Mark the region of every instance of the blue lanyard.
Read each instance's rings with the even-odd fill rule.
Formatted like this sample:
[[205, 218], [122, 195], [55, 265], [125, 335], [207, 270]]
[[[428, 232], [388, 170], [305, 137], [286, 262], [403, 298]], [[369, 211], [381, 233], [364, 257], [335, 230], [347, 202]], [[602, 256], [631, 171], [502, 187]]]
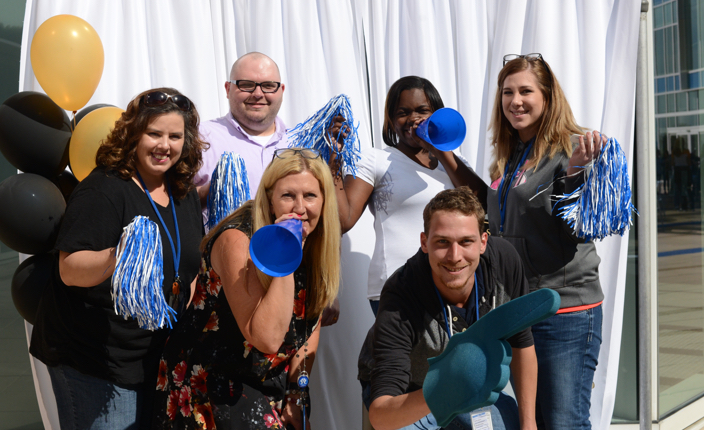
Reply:
[[[433, 284], [440, 303], [443, 310], [443, 315], [446, 327], [447, 332], [449, 337], [451, 337], [452, 333], [450, 329], [449, 321], [446, 307], [437, 287]], [[479, 320], [478, 292], [477, 276], [475, 270], [474, 277], [474, 286], [473, 291], [475, 294], [475, 303], [476, 319]]]
[[[521, 160], [509, 176], [509, 170], [510, 163], [506, 163], [504, 174], [501, 180], [498, 190], [498, 200], [500, 212], [500, 218], [501, 218], [499, 230], [499, 234], [502, 235], [505, 219], [505, 215], [507, 198], [515, 175], [523, 165], [532, 147], [533, 142], [531, 142], [524, 151]], [[507, 188], [504, 193], [504, 181], [510, 176]]]
[[169, 241], [171, 247], [175, 272], [175, 277], [174, 282], [179, 282], [179, 274], [178, 274], [180, 262], [181, 250], [181, 244], [178, 223], [173, 199], [170, 186], [167, 180], [167, 188], [174, 221], [177, 242], [175, 248], [171, 235], [160, 214], [158, 209], [149, 192], [141, 176], [136, 169], [135, 172], [163, 228]]

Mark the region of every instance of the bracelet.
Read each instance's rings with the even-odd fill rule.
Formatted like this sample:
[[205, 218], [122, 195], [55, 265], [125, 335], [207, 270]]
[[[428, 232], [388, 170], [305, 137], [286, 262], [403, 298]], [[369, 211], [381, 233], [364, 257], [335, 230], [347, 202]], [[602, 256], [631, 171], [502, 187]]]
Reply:
[[289, 391], [298, 391], [299, 389], [299, 387], [297, 381], [293, 381], [295, 382], [288, 382], [288, 384], [286, 389], [287, 393]]

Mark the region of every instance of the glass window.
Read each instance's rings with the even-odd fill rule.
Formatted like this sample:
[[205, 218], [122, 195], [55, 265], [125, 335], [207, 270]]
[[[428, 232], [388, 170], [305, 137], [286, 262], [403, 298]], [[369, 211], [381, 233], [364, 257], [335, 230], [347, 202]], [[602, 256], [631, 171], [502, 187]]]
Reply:
[[[690, 134], [691, 152], [693, 157], [698, 157], [699, 155], [699, 135], [697, 134], [692, 134], [691, 136]], [[694, 162], [694, 160], [691, 161]]]
[[676, 105], [677, 112], [682, 112], [687, 111], [687, 93], [681, 92], [676, 94], [676, 101], [677, 107]]
[[[656, 130], [660, 152], [656, 161], [657, 187], [657, 294], [658, 318], [657, 326], [658, 382], [655, 388], [658, 394], [659, 416], [664, 417], [704, 394], [704, 218], [702, 211], [702, 179], [700, 158], [704, 141], [704, 89], [686, 92], [679, 89], [675, 78], [670, 86], [669, 78], [664, 85], [672, 93], [667, 95], [667, 109], [662, 108], [660, 95], [656, 107], [658, 114], [673, 112], [672, 107], [682, 113], [684, 104], [692, 114], [657, 119]], [[691, 56], [692, 66], [696, 71], [690, 73], [688, 81], [690, 88], [701, 88], [704, 84], [703, 74], [704, 50], [704, 0], [693, 0], [682, 4], [688, 13], [678, 14], [678, 2], [662, 4], [663, 12], [654, 12], [654, 20], [660, 15], [663, 25], [671, 20], [673, 25], [654, 32], [654, 60], [657, 76], [677, 74], [681, 63], [680, 55]], [[679, 39], [679, 24], [689, 32], [685, 39]]]
[[692, 88], [697, 88], [700, 86], [699, 83], [700, 82], [699, 77], [700, 77], [699, 72], [689, 73], [689, 87]]
[[[21, 405], [21, 412], [6, 407], [0, 410], [0, 427], [32, 429], [44, 428], [34, 392], [34, 383], [27, 349], [26, 336], [23, 319], [14, 308], [11, 296], [11, 283], [12, 275], [19, 263], [18, 253], [0, 243], [0, 281], [0, 302], [4, 305], [0, 320], [2, 331], [2, 345], [0, 349], [0, 363], [5, 363], [2, 367], [4, 388], [2, 388], [3, 400], [10, 400], [12, 395], [13, 404]], [[23, 19], [26, 6], [25, 0], [0, 0], [0, 103], [17, 92], [20, 78], [19, 69], [21, 52]], [[17, 170], [0, 154], [0, 181], [16, 174]], [[7, 211], [13, 208], [2, 208]]]
[[691, 91], [687, 93], [688, 95], [688, 100], [689, 110], [691, 111], [695, 111], [699, 109], [698, 103], [699, 104], [698, 100], [699, 92], [697, 91]]
[[[690, 50], [692, 55], [692, 69], [698, 69], [702, 67], [700, 62], [701, 56], [701, 44], [699, 40], [699, 27], [695, 25], [690, 27], [691, 35], [689, 39], [691, 46]], [[696, 17], [699, 13], [699, 9], [695, 1], [691, 6], [691, 15]], [[674, 20], [677, 22], [676, 13], [678, 8], [674, 8], [675, 16]]]
[[680, 72], [680, 58], [679, 37], [678, 26], [674, 26], [669, 28], [671, 28], [673, 32], [674, 44], [674, 55], [672, 55], [673, 62], [674, 72]]
[[664, 8], [664, 25], [667, 25], [672, 24], [672, 2], [668, 4], [664, 5], [663, 10]]
[[654, 28], [659, 28], [663, 26], [663, 20], [664, 22], [663, 15], [663, 7], [661, 6], [659, 7], [655, 7], [654, 10]]
[[673, 66], [672, 45], [672, 27], [666, 27], [664, 30], [664, 43], [665, 67], [666, 65], [665, 74], [671, 74], [674, 70]]
[[[654, 39], [655, 51], [658, 52], [664, 53], [664, 30], [657, 30], [654, 34]], [[665, 55], [660, 55], [655, 57], [655, 72], [656, 76], [660, 76], [665, 74]]]
[[666, 78], [667, 86], [667, 90], [668, 92], [676, 90], [675, 89], [674, 82], [674, 78], [673, 76], [669, 76]]
[[675, 118], [677, 118], [677, 126], [680, 127], [685, 127], [697, 125], [699, 120], [699, 115], [687, 115], [683, 116], [679, 116]]

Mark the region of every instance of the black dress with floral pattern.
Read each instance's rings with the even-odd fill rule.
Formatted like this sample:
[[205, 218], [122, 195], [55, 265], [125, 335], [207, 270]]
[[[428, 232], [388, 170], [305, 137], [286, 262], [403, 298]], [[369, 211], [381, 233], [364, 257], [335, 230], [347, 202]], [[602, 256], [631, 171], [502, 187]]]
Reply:
[[[310, 335], [319, 321], [304, 323], [306, 274], [302, 266], [294, 273], [295, 287], [294, 307], [289, 330], [277, 354], [264, 354], [247, 342], [239, 329], [223, 290], [220, 278], [211, 267], [210, 258], [212, 245], [218, 237], [214, 235], [203, 254], [195, 292], [190, 305], [169, 338], [160, 361], [158, 378], [156, 386], [154, 429], [283, 429], [280, 416], [287, 380], [290, 359]], [[236, 221], [222, 229], [237, 228], [251, 238], [251, 217], [247, 216], [244, 224]]]

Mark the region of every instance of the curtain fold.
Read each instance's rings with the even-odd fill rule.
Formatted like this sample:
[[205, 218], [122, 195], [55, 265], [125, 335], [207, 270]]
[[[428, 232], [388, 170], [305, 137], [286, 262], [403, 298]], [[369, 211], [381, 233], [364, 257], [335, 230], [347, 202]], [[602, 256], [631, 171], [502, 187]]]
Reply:
[[[285, 90], [280, 116], [290, 128], [307, 118], [338, 93], [348, 94], [359, 128], [362, 147], [382, 147], [381, 131], [386, 93], [390, 85], [400, 77], [413, 74], [428, 78], [438, 89], [446, 106], [459, 110], [467, 120], [467, 139], [459, 150], [486, 181], [492, 154], [488, 129], [503, 54], [541, 52], [562, 85], [579, 124], [618, 138], [630, 161], [632, 155], [636, 57], [640, 2], [629, 0], [475, 0], [319, 0], [291, 1], [277, 0], [148, 1], [28, 0], [24, 28], [19, 91], [42, 91], [33, 74], [29, 58], [32, 36], [42, 22], [56, 14], [72, 14], [87, 20], [100, 35], [105, 51], [105, 67], [101, 82], [89, 104], [108, 103], [124, 108], [133, 95], [155, 86], [175, 86], [195, 102], [203, 121], [222, 116], [229, 110], [224, 87], [233, 61], [249, 51], [260, 51], [272, 57], [280, 67]], [[343, 238], [341, 313], [339, 323], [322, 331], [320, 346], [312, 379], [313, 423], [317, 428], [336, 429], [361, 428], [361, 389], [356, 379], [357, 355], [373, 319], [366, 297], [366, 276], [374, 242], [371, 216], [367, 211], [354, 229]], [[608, 428], [613, 407], [617, 376], [628, 241], [626, 236], [607, 239], [597, 245], [602, 261], [600, 272], [606, 299], [604, 303], [604, 336], [592, 400], [592, 421], [595, 428]], [[37, 395], [51, 404], [51, 392], [44, 387]], [[46, 428], [58, 428], [50, 419], [45, 417]]]

